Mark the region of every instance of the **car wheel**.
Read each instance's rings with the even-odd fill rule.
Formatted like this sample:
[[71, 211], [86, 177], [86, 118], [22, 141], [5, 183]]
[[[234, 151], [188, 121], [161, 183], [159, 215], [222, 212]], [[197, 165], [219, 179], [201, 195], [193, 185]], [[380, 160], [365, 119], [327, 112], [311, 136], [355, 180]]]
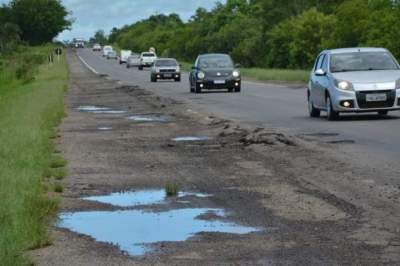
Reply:
[[156, 77], [152, 75], [151, 78], [151, 82], [157, 82], [157, 78]]
[[237, 93], [241, 92], [241, 87], [237, 87], [236, 89], [235, 87], [235, 92]]
[[126, 68], [129, 69], [130, 67], [131, 66], [127, 64]]
[[141, 72], [143, 70], [143, 66], [139, 66], [138, 68]]
[[329, 121], [333, 121], [338, 119], [339, 117], [339, 113], [333, 109], [333, 107], [331, 99], [329, 95], [328, 95], [326, 99], [326, 106], [327, 118]]
[[175, 82], [180, 82], [181, 80], [181, 78], [175, 78]]
[[310, 117], [320, 117], [320, 115], [321, 111], [319, 109], [315, 108], [311, 99], [309, 98], [311, 98], [309, 95], [308, 100], [308, 108]]
[[200, 86], [196, 86], [196, 84], [194, 88], [196, 94], [197, 92], [198, 94], [202, 92], [202, 88], [201, 90]]
[[378, 111], [378, 113], [380, 116], [384, 116], [388, 115], [389, 112], [386, 110], [381, 110], [383, 111]]

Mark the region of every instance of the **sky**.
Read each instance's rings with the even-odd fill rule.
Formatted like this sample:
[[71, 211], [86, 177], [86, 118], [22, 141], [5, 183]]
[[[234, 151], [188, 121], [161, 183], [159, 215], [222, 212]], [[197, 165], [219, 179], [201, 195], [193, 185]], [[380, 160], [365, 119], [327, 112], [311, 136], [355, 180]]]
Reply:
[[[56, 39], [63, 40], [69, 40], [75, 37], [79, 37], [87, 39], [94, 35], [95, 30], [102, 29], [108, 33], [114, 27], [119, 27], [133, 23], [139, 20], [144, 19], [156, 13], [165, 14], [176, 13], [180, 15], [183, 20], [188, 20], [195, 12], [198, 7], [203, 7], [207, 9], [214, 7], [217, 0], [61, 0], [67, 9], [72, 12], [72, 17], [75, 21], [72, 27], [72, 31], [66, 31], [60, 34]], [[0, 4], [7, 4], [10, 0], [0, 0]]]

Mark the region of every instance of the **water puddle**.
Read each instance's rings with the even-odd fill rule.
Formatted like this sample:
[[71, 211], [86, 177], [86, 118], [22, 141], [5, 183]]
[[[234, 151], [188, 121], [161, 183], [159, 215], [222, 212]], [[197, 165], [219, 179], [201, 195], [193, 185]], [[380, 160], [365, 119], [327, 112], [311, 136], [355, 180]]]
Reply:
[[151, 250], [148, 245], [154, 243], [168, 241], [184, 241], [198, 233], [203, 232], [216, 232], [223, 233], [244, 234], [259, 231], [257, 228], [242, 226], [229, 222], [214, 220], [203, 220], [199, 217], [212, 213], [218, 217], [224, 218], [225, 214], [223, 209], [195, 208], [191, 209], [181, 209], [164, 212], [155, 213], [138, 210], [117, 211], [113, 212], [105, 211], [100, 211], [69, 213], [64, 213], [60, 215], [59, 227], [92, 237], [97, 241], [114, 244], [124, 251], [131, 255], [136, 256], [143, 255]]
[[108, 131], [112, 130], [112, 127], [99, 127], [98, 130], [101, 131]]
[[126, 111], [120, 110], [116, 110], [108, 107], [90, 106], [81, 106], [77, 108], [78, 111], [83, 112], [91, 113], [96, 114], [122, 114], [126, 113]]
[[[109, 195], [101, 196], [96, 196], [84, 197], [83, 200], [96, 201], [102, 203], [109, 204], [120, 207], [131, 207], [145, 205], [162, 204], [167, 202], [168, 198], [166, 195], [165, 190], [149, 190], [129, 192], [121, 192], [113, 193]], [[199, 193], [183, 192], [179, 192], [177, 199], [178, 198], [189, 197], [191, 196], [201, 198], [206, 198], [212, 196], [208, 194]]]
[[[263, 230], [258, 228], [239, 225], [235, 223], [227, 221], [225, 210], [218, 208], [208, 208], [199, 207], [195, 208], [182, 208], [165, 211], [152, 212], [141, 209], [110, 211], [87, 211], [71, 213], [60, 213], [59, 218], [58, 227], [89, 236], [100, 242], [109, 243], [117, 246], [122, 250], [133, 256], [141, 256], [152, 250], [150, 245], [159, 242], [184, 241], [197, 234], [203, 232], [209, 232], [239, 234], [246, 234]], [[104, 196], [85, 197], [84, 200], [96, 201], [111, 204], [118, 207], [122, 207], [149, 206], [155, 204], [166, 204], [171, 200], [190, 204], [193, 197], [202, 198], [212, 197], [208, 194], [188, 192], [180, 192], [177, 197], [166, 197], [165, 191], [160, 189], [139, 191], [115, 193]]]
[[172, 140], [176, 142], [193, 141], [205, 141], [211, 139], [208, 137], [199, 137], [188, 136], [184, 137], [179, 137], [172, 139]]
[[135, 122], [166, 122], [170, 121], [170, 118], [166, 116], [160, 115], [132, 115], [134, 116], [129, 116], [128, 119]]

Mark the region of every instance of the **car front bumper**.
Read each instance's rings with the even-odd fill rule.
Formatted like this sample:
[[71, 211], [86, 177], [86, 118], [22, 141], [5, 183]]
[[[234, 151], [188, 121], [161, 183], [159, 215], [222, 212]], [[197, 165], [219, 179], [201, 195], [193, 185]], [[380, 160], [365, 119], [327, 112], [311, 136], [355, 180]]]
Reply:
[[[387, 111], [391, 111], [400, 110], [400, 90], [392, 90], [370, 91], [340, 91], [338, 90], [336, 95], [332, 98], [333, 110], [340, 112], [355, 112], [359, 113], [364, 112]], [[386, 94], [386, 101], [367, 101], [367, 94]]]
[[197, 80], [196, 84], [197, 88], [209, 90], [227, 89], [231, 89], [240, 88], [241, 86], [241, 79], [239, 78], [237, 79], [215, 80]]
[[158, 79], [179, 79], [181, 77], [181, 73], [177, 72], [162, 72], [158, 73], [154, 73], [153, 75]]

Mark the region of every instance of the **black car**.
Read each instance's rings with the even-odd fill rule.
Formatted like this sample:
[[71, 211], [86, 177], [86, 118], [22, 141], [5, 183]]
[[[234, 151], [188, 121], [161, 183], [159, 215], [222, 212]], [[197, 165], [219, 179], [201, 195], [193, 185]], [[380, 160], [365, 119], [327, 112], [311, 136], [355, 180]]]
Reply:
[[200, 93], [204, 90], [226, 89], [230, 92], [241, 92], [241, 77], [239, 67], [239, 65], [234, 65], [234, 64], [230, 56], [226, 54], [205, 54], [203, 55], [199, 55], [193, 67], [189, 77], [190, 85], [190, 92]]

